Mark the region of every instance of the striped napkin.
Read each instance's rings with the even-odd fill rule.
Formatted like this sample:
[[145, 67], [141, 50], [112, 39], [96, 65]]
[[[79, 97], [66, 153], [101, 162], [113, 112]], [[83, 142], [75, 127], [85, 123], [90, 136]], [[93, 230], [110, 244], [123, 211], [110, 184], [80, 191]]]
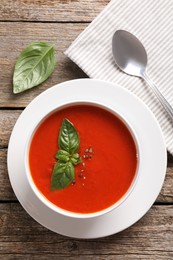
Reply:
[[159, 122], [164, 134], [168, 151], [173, 155], [173, 124], [167, 115], [155, 96], [146, 84], [146, 83], [139, 78], [130, 76], [120, 71], [117, 66], [116, 66], [112, 56], [112, 37], [115, 31], [121, 29], [129, 31], [138, 37], [145, 47], [148, 54], [148, 74], [158, 87], [164, 96], [173, 107], [173, 1], [167, 0], [112, 0], [105, 8], [81, 34], [77, 38], [65, 52], [65, 54], [79, 66], [89, 77], [110, 81], [118, 84], [136, 94], [139, 98], [143, 100], [152, 111]]

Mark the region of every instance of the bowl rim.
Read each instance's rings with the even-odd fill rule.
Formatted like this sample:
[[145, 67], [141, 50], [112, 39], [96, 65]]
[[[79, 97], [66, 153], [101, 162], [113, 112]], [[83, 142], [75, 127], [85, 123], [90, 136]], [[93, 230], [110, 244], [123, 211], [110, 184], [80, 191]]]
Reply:
[[[121, 114], [121, 112], [115, 110], [107, 104], [95, 100], [91, 101], [91, 100], [86, 101], [86, 100], [82, 101], [76, 100], [78, 101], [68, 101], [54, 108], [49, 111], [44, 113], [41, 118], [37, 121], [30, 131], [27, 140], [25, 144], [24, 153], [24, 165], [27, 179], [30, 186], [32, 190], [40, 201], [49, 208], [55, 212], [64, 216], [69, 217], [80, 219], [85, 219], [97, 217], [101, 216], [108, 213], [117, 208], [123, 203], [125, 202], [132, 192], [136, 185], [139, 178], [140, 172], [140, 164], [141, 152], [140, 143], [138, 137], [134, 128], [125, 116]], [[120, 119], [129, 131], [132, 137], [136, 147], [137, 155], [137, 165], [134, 177], [128, 189], [122, 197], [116, 202], [110, 206], [100, 211], [89, 213], [81, 213], [69, 211], [57, 206], [47, 199], [37, 187], [34, 181], [30, 172], [29, 166], [28, 155], [31, 142], [34, 135], [37, 129], [44, 120], [52, 114], [61, 109], [76, 105], [85, 105], [99, 107], [109, 112]]]

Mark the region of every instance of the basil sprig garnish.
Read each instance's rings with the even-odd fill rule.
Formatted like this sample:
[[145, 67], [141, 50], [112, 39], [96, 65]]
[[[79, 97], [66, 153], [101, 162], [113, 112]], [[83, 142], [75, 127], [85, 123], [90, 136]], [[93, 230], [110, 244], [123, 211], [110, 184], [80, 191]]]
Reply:
[[56, 62], [54, 46], [51, 44], [44, 42], [33, 42], [25, 48], [20, 55], [17, 60], [14, 71], [13, 78], [13, 93], [15, 94], [19, 93], [36, 86], [43, 82], [44, 81], [50, 76], [53, 71], [55, 67]]
[[81, 159], [78, 153], [77, 152], [79, 148], [80, 141], [79, 136], [75, 128], [71, 122], [67, 119], [64, 119], [62, 123], [60, 131], [58, 140], [58, 144], [60, 149], [55, 156], [58, 160], [55, 165], [53, 170], [51, 182], [51, 190], [59, 190], [64, 188], [68, 186], [74, 179], [74, 173], [75, 171], [74, 166], [80, 163]]

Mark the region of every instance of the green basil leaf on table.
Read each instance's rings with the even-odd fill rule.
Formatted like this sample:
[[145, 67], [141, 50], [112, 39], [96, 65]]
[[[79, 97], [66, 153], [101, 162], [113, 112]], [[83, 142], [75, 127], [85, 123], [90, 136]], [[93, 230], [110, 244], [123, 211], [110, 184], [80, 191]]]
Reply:
[[53, 171], [51, 182], [51, 190], [58, 190], [62, 189], [66, 187], [73, 181], [74, 177], [74, 167], [72, 163], [70, 162], [62, 163], [58, 161], [55, 165]]
[[52, 73], [55, 67], [56, 62], [54, 46], [48, 43], [42, 42], [33, 42], [24, 49], [17, 60], [14, 71], [13, 78], [13, 93], [15, 94], [19, 93], [36, 86], [38, 85], [47, 79]]
[[78, 150], [79, 146], [79, 142], [80, 142], [78, 134], [72, 123], [67, 119], [64, 119], [62, 123], [61, 130], [60, 128], [60, 133], [58, 141], [60, 149], [64, 150], [71, 154], [74, 153]]

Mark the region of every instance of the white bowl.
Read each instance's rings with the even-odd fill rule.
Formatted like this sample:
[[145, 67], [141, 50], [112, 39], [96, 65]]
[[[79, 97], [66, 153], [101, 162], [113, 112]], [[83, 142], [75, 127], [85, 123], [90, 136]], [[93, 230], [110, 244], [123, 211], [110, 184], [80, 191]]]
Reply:
[[[35, 126], [31, 130], [28, 136], [25, 149], [25, 169], [29, 184], [31, 187], [36, 196], [38, 197], [40, 201], [52, 210], [58, 213], [68, 217], [79, 218], [83, 219], [88, 218], [97, 217], [109, 212], [115, 209], [121, 205], [128, 197], [130, 195], [136, 184], [139, 176], [139, 170], [138, 172], [140, 161], [140, 147], [137, 136], [134, 129], [133, 128], [128, 120], [128, 118], [126, 118], [120, 113], [115, 110], [115, 109], [108, 105], [105, 105], [104, 102], [96, 102], [91, 100], [87, 101], [81, 100], [80, 101], [72, 102], [65, 103], [60, 106], [58, 106], [51, 111], [46, 112], [46, 108], [44, 113], [38, 122], [35, 122]], [[94, 106], [99, 107], [111, 113], [120, 119], [130, 132], [135, 144], [137, 153], [137, 168], [132, 182], [126, 193], [115, 203], [107, 208], [103, 209], [103, 210], [92, 213], [78, 213], [66, 210], [59, 207], [48, 200], [39, 190], [36, 186], [31, 175], [28, 158], [30, 146], [33, 137], [39, 125], [48, 117], [53, 113], [58, 110], [71, 106], [75, 106], [76, 105], [83, 105]]]

